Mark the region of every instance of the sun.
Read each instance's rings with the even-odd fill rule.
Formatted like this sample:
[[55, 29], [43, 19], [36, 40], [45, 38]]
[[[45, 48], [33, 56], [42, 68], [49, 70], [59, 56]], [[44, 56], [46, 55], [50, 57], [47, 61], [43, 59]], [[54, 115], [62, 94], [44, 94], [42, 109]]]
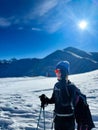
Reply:
[[85, 30], [87, 27], [87, 23], [88, 25], [87, 21], [83, 20], [79, 22], [78, 25], [80, 29]]

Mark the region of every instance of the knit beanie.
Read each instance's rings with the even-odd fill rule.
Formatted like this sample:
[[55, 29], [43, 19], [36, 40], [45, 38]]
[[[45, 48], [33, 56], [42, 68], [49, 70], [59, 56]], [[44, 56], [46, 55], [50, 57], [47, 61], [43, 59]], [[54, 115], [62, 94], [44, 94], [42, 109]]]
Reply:
[[61, 73], [61, 77], [64, 78], [68, 75], [69, 75], [70, 67], [70, 63], [67, 61], [61, 61], [57, 63], [56, 68], [56, 69], [60, 69]]

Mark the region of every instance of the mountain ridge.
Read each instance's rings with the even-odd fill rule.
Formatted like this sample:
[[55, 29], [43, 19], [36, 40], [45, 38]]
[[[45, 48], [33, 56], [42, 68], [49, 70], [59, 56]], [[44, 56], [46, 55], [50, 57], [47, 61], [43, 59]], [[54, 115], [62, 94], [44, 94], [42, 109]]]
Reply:
[[70, 62], [71, 66], [70, 70], [70, 74], [75, 74], [87, 72], [98, 69], [98, 52], [87, 52], [83, 50], [78, 49], [74, 47], [68, 47], [62, 50], [57, 50], [52, 53], [41, 59], [36, 58], [32, 58], [16, 59], [0, 61], [0, 77], [15, 77], [32, 76], [55, 76], [54, 70], [57, 63], [58, 62], [64, 60], [68, 60]]

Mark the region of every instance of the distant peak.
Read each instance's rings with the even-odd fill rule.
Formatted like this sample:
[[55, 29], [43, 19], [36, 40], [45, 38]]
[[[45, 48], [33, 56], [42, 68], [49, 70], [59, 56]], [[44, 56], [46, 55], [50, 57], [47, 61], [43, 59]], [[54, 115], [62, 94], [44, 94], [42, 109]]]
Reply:
[[65, 51], [77, 54], [78, 55], [81, 57], [88, 57], [89, 58], [92, 54], [83, 50], [73, 47], [68, 47], [63, 50]]
[[76, 50], [80, 50], [74, 47], [68, 47], [63, 50], [65, 51], [69, 51]]

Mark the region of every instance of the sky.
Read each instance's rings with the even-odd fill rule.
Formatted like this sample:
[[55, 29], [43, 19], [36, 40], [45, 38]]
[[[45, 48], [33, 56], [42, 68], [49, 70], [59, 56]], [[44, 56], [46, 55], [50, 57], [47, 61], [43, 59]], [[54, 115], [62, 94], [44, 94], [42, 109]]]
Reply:
[[[70, 46], [74, 47], [90, 52], [98, 52], [98, 37], [97, 39], [98, 33], [98, 0], [45, 0], [0, 0], [0, 59], [23, 58], [42, 58], [59, 49], [63, 49]], [[81, 21], [83, 21], [83, 19], [86, 23], [86, 27], [84, 29], [79, 26]]]

